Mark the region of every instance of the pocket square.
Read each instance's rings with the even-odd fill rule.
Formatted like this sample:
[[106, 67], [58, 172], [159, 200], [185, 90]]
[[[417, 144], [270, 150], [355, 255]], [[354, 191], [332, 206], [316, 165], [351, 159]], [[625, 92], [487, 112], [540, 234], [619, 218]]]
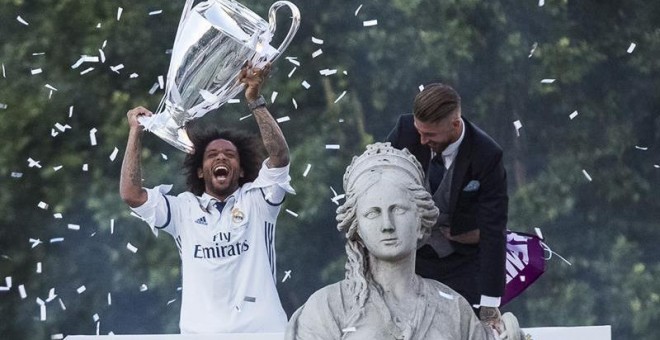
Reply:
[[468, 192], [473, 192], [478, 190], [480, 186], [480, 182], [476, 180], [471, 180], [463, 189], [463, 191]]

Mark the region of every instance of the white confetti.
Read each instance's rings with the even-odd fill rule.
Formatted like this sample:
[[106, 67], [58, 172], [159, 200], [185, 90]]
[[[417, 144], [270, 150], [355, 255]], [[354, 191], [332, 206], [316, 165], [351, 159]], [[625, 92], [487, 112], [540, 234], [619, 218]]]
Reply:
[[42, 262], [37, 262], [36, 269], [35, 273], [41, 274], [42, 272]]
[[140, 289], [139, 287], [140, 292], [143, 292], [148, 290], [148, 288], [146, 284], [141, 284]]
[[64, 166], [61, 165], [53, 167], [53, 170], [56, 172], [63, 168], [63, 167]]
[[299, 215], [296, 213], [288, 209], [285, 209], [285, 211], [294, 217], [298, 217]]
[[289, 270], [286, 270], [285, 273], [284, 278], [283, 276], [282, 282], [284, 282], [291, 277], [291, 272], [293, 271]]
[[117, 14], [117, 21], [119, 21], [121, 17], [123, 10], [123, 8], [122, 7], [118, 7]]
[[138, 248], [134, 246], [129, 242], [128, 242], [126, 247], [127, 247], [128, 250], [134, 253], [136, 253], [138, 250]]
[[56, 219], [62, 219], [63, 217], [62, 213], [56, 213], [52, 216]]
[[294, 105], [294, 109], [297, 109], [298, 107], [297, 100], [296, 102], [295, 98], [292, 98], [292, 104]]
[[335, 196], [331, 198], [331, 201], [337, 205], [339, 205], [339, 200], [343, 199], [345, 198], [345, 194], [341, 194], [339, 195], [335, 195]]
[[356, 332], [356, 327], [349, 327], [342, 329], [342, 331], [343, 333]]
[[13, 178], [21, 178], [23, 175], [23, 173], [17, 172], [12, 172], [10, 176]]
[[59, 243], [64, 241], [64, 238], [62, 237], [58, 237], [56, 238], [52, 238], [48, 241], [52, 244], [53, 243]]
[[31, 70], [31, 74], [34, 75], [39, 74], [43, 72], [41, 68], [36, 68], [38, 69], [33, 69]]
[[113, 234], [114, 232], [114, 227], [115, 221], [116, 220], [112, 219], [110, 221], [110, 234]]
[[89, 168], [87, 163], [85, 163], [84, 165], [83, 163], [82, 170], [82, 171], [86, 171], [84, 172], [88, 171], [88, 167]]
[[17, 15], [17, 20], [22, 24], [28, 26], [29, 26], [29, 23], [25, 20], [19, 15], [18, 17]]
[[344, 99], [345, 94], [346, 96], [347, 91], [343, 91], [341, 95], [339, 95], [337, 99], [333, 102], [335, 103], [339, 102], [343, 97]]
[[54, 87], [49, 84], [47, 84], [43, 86], [53, 91], [58, 91], [57, 88]]
[[58, 298], [58, 301], [62, 310], [65, 311], [66, 309], [66, 307], [62, 299], [60, 298]]
[[539, 0], [538, 5], [538, 7], [543, 7], [545, 3], [545, 0]]
[[660, 169], [660, 164], [654, 164], [653, 166], [655, 167], [653, 168]]
[[129, 77], [129, 78], [134, 79], [134, 78], [138, 78], [140, 76], [136, 73], [132, 73]]
[[110, 160], [113, 161], [114, 161], [118, 153], [118, 149], [116, 146], [113, 151], [109, 157]]
[[520, 120], [517, 120], [513, 122], [513, 124], [516, 130], [517, 137], [520, 137], [520, 132], [519, 132], [522, 127], [522, 122], [521, 124]]
[[97, 50], [99, 51], [100, 62], [103, 63], [105, 63], [106, 59], [104, 51], [101, 49]]
[[305, 89], [309, 89], [311, 86], [306, 80], [301, 83], [301, 84]]
[[364, 27], [375, 26], [379, 23], [378, 22], [377, 20], [367, 20], [369, 21], [364, 21], [363, 24]]
[[75, 69], [82, 65], [83, 63], [87, 62], [91, 62], [98, 63], [99, 61], [99, 57], [96, 56], [82, 55], [81, 56], [71, 67], [73, 69]]
[[557, 79], [545, 78], [547, 79], [542, 79], [541, 82], [543, 84], [551, 84], [555, 82], [556, 80]]
[[311, 169], [311, 164], [308, 163], [306, 166], [306, 168], [303, 173], [303, 177], [306, 177]]
[[40, 161], [33, 160], [32, 158], [28, 158], [28, 165], [31, 169], [33, 167], [42, 168], [41, 164], [40, 166]]
[[577, 110], [576, 110], [570, 114], [569, 117], [571, 120], [578, 116], [578, 114], [579, 114]]
[[7, 109], [8, 106], [6, 105], [8, 104], [0, 103], [0, 109]]
[[68, 116], [70, 119], [73, 115], [73, 112], [74, 106], [70, 106], [69, 110], [69, 114]]
[[637, 146], [637, 145], [634, 147], [638, 150], [647, 151], [648, 149], [648, 147], [641, 146]]
[[83, 75], [88, 73], [94, 70], [94, 67], [90, 67], [85, 70], [79, 73], [81, 74], [79, 75]]
[[96, 322], [100, 320], [100, 318], [98, 314], [96, 312], [93, 316], [93, 321]]
[[322, 54], [323, 54], [323, 53], [322, 49], [320, 49], [316, 50], [316, 51], [312, 53], [312, 58], [315, 58]]
[[6, 78], [5, 66], [3, 62], [2, 64], [2, 72], [3, 78]]
[[112, 296], [110, 292], [108, 292], [107, 297], [107, 302], [108, 306], [111, 306], [112, 304]]
[[60, 340], [64, 339], [64, 335], [60, 333], [56, 334], [51, 335], [51, 340]]
[[[117, 64], [119, 65], [111, 66], [110, 68], [112, 71], [119, 74], [119, 70], [123, 69], [124, 67], [124, 65], [122, 64]], [[132, 78], [132, 75], [131, 76]]]
[[278, 92], [277, 91], [273, 91], [271, 95], [270, 101], [272, 102], [270, 103], [274, 103], [276, 98], [277, 98], [278, 94]]
[[629, 54], [633, 52], [634, 51], [636, 47], [636, 42], [635, 44], [634, 42], [630, 44], [627, 50], [627, 54], [628, 52]]
[[584, 168], [582, 171], [582, 172], [588, 181], [591, 182], [592, 180], [592, 178]]
[[322, 69], [324, 70], [320, 70], [319, 73], [324, 76], [328, 76], [333, 75], [337, 73], [337, 70], [335, 69]]
[[71, 126], [67, 125], [69, 124], [63, 125], [59, 123], [56, 123], [55, 126], [59, 131], [64, 132], [65, 132], [66, 129], [71, 129]]
[[27, 294], [25, 288], [23, 284], [22, 284], [18, 286], [19, 294], [21, 298], [22, 299], [23, 299], [27, 298]]
[[45, 304], [41, 304], [43, 305], [40, 305], [40, 321], [46, 321], [47, 319], [46, 307]]
[[11, 289], [12, 285], [12, 277], [10, 276], [6, 277], [5, 278], [5, 286], [0, 286], [0, 291], [7, 291]]
[[300, 62], [299, 61], [298, 62], [296, 57], [286, 57], [286, 58], [288, 61], [296, 66], [300, 66]]
[[31, 244], [31, 248], [34, 248], [43, 242], [39, 239], [34, 239], [30, 238], [29, 241], [32, 245]]
[[420, 92], [424, 90], [425, 86], [424, 88], [424, 85], [420, 85], [419, 84], [418, 89]]
[[288, 78], [292, 78], [291, 77], [293, 74], [297, 69], [297, 67], [293, 67], [293, 68], [288, 74]]
[[326, 144], [325, 147], [327, 149], [333, 149], [337, 150], [340, 149], [340, 145], [338, 144]]
[[90, 143], [92, 146], [96, 146], [97, 145], [96, 132], [99, 131], [95, 128], [91, 128], [89, 132]]
[[359, 12], [363, 6], [361, 3], [355, 11], [354, 15], [357, 16]]
[[107, 40], [104, 40], [103, 44], [102, 45], [101, 49], [104, 49], [107, 45]]
[[159, 87], [160, 89], [164, 89], [164, 77], [161, 75], [159, 75], [157, 79], [158, 81]]
[[45, 210], [48, 208], [48, 204], [42, 201], [41, 201], [38, 203], [38, 207]]
[[149, 16], [157, 15], [162, 14], [163, 11], [161, 10], [157, 10], [149, 12]]
[[231, 98], [233, 99], [230, 99], [226, 102], [230, 104], [240, 103], [240, 99], [236, 98]]
[[324, 43], [325, 42], [321, 39], [319, 39], [317, 38], [313, 37], [311, 38], [313, 43], [315, 44], [319, 44], [320, 45]]
[[162, 159], [167, 160], [168, 160], [168, 156], [166, 154], [162, 153], [161, 154]]
[[538, 43], [536, 42], [534, 42], [528, 56], [528, 58], [531, 58], [533, 55], [538, 46]]
[[68, 224], [68, 229], [73, 230], [80, 230], [80, 225], [74, 224]]
[[77, 289], [77, 293], [80, 294], [81, 294], [86, 291], [86, 287], [83, 285], [78, 288]]
[[[159, 86], [158, 82], [157, 82], [153, 84], [148, 93], [151, 95], [153, 95], [159, 87]], [[211, 93], [207, 91], [202, 89], [200, 92], [206, 101], [210, 101], [204, 96], [205, 93], [209, 94]]]
[[276, 120], [278, 124], [279, 123], [285, 122], [290, 120], [290, 117], [288, 116], [283, 116], [285, 117], [281, 117]]
[[239, 117], [239, 121], [241, 121], [248, 118], [252, 116], [252, 114], [250, 114], [245, 116], [244, 116], [240, 118]]

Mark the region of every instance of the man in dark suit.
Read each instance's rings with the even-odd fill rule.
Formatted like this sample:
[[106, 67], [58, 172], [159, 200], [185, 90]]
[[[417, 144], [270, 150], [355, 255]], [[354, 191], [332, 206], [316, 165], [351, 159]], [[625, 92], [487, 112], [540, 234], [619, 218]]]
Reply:
[[461, 294], [475, 307], [480, 319], [496, 327], [500, 320], [499, 305], [505, 287], [506, 231], [508, 204], [506, 173], [502, 161], [503, 153], [501, 147], [489, 136], [475, 125], [461, 116], [460, 96], [451, 86], [435, 83], [426, 86], [415, 98], [412, 115], [402, 115], [387, 139], [396, 148], [407, 148], [420, 162], [425, 169], [426, 185], [440, 211], [440, 216], [429, 239], [417, 251], [416, 272], [423, 277], [434, 279], [444, 283]]

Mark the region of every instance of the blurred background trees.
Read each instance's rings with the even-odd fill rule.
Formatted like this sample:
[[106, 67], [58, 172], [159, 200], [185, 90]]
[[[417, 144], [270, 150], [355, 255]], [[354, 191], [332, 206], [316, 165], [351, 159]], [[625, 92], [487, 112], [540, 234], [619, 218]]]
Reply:
[[[276, 97], [270, 108], [276, 117], [291, 117], [281, 125], [292, 151], [291, 177], [298, 194], [287, 198], [279, 219], [277, 236], [278, 290], [289, 315], [316, 290], [343, 277], [344, 240], [336, 230], [334, 196], [342, 193], [341, 177], [352, 156], [360, 153], [366, 144], [384, 139], [400, 113], [408, 113], [420, 85], [438, 81], [452, 84], [462, 95], [465, 115], [481, 126], [503, 146], [509, 178], [510, 229], [525, 232], [541, 229], [548, 245], [570, 262], [570, 266], [556, 257], [548, 260], [546, 273], [524, 294], [502, 309], [516, 313], [524, 327], [612, 324], [614, 339], [655, 339], [660, 318], [660, 252], [655, 245], [660, 238], [660, 201], [656, 200], [660, 177], [660, 60], [660, 3], [637, 0], [600, 2], [595, 0], [499, 1], [369, 0], [364, 2], [307, 0], [297, 2], [303, 16], [300, 30], [276, 66], [264, 92], [267, 98]], [[179, 257], [170, 236], [155, 237], [122, 203], [118, 194], [119, 172], [127, 134], [125, 112], [138, 104], [155, 109], [163, 94], [157, 78], [167, 73], [169, 54], [184, 1], [0, 0], [0, 190], [0, 286], [7, 286], [9, 276], [12, 288], [0, 290], [0, 337], [10, 339], [48, 339], [54, 334], [177, 333], [180, 301]], [[183, 154], [151, 134], [146, 136], [144, 155], [145, 186], [172, 182], [177, 192], [185, 189], [180, 166]], [[227, 104], [196, 122], [257, 131], [243, 104]], [[243, 0], [243, 4], [265, 18], [270, 2]], [[71, 68], [82, 55], [99, 56], [100, 61]], [[278, 23], [281, 32], [289, 26], [284, 10]], [[40, 321], [39, 297], [46, 306], [46, 321]], [[319, 70], [334, 69], [338, 73], [324, 77]], [[325, 149], [328, 144], [339, 144], [341, 149]], [[285, 58], [295, 57], [299, 67]], [[288, 269], [292, 276], [282, 282]]]

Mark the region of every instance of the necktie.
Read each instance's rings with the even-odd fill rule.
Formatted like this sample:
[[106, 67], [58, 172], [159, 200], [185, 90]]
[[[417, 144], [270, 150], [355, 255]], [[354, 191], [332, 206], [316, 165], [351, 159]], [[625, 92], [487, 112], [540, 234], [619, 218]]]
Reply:
[[221, 214], [226, 204], [226, 202], [219, 202], [219, 201], [214, 204], [214, 205], [216, 208], [220, 213]]
[[430, 191], [433, 195], [442, 181], [444, 176], [446, 169], [444, 165], [443, 159], [441, 154], [436, 154], [431, 160], [429, 166], [428, 175], [430, 187]]

